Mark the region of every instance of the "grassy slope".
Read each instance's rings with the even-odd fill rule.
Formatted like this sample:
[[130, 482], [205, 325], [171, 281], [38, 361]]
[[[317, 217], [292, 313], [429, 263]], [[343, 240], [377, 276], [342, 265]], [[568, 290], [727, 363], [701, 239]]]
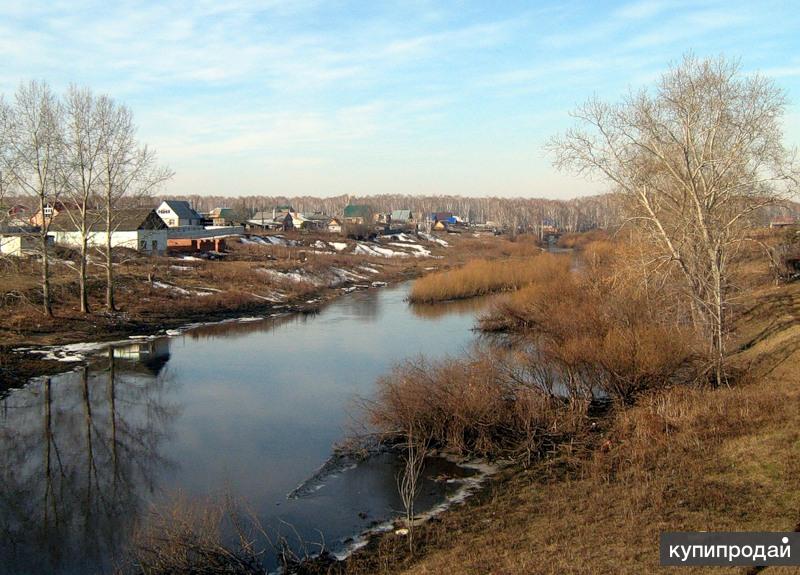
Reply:
[[[368, 565], [350, 564], [354, 572], [404, 572], [415, 575], [441, 573], [661, 573], [658, 563], [658, 535], [663, 530], [794, 530], [800, 520], [800, 378], [797, 373], [800, 366], [800, 284], [759, 290], [750, 301], [759, 302], [744, 315], [740, 333], [743, 350], [735, 359], [741, 367], [750, 366], [749, 384], [718, 390], [673, 390], [653, 397], [618, 417], [611, 428], [598, 435], [598, 448], [583, 458], [566, 453], [523, 473], [510, 474], [480, 498], [424, 527], [418, 539], [426, 545], [414, 563], [396, 557], [397, 543], [386, 540]], [[680, 572], [743, 572], [733, 568], [684, 569]], [[797, 572], [789, 569], [770, 568], [766, 573]]]

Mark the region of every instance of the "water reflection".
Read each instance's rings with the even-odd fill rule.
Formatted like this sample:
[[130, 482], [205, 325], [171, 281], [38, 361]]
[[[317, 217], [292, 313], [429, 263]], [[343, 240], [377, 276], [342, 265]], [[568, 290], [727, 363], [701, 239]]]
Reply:
[[[470, 330], [481, 305], [445, 306], [445, 312], [410, 312], [406, 301], [408, 285], [347, 295], [318, 313], [203, 326], [176, 337], [137, 341], [111, 349], [83, 369], [34, 382], [0, 399], [0, 573], [79, 573], [108, 571], [115, 553], [124, 548], [137, 521], [150, 503], [163, 506], [176, 491], [190, 500], [223, 493], [246, 504], [266, 528], [296, 531], [305, 539], [318, 540], [320, 530], [330, 548], [377, 521], [393, 516], [402, 506], [396, 491], [397, 462], [385, 457], [323, 477], [308, 495], [288, 501], [286, 495], [313, 474], [328, 458], [332, 445], [341, 439], [349, 422], [348, 409], [355, 396], [370, 396], [376, 379], [400, 360], [423, 353], [433, 358], [461, 353], [476, 338]], [[418, 508], [432, 505], [458, 486], [427, 480]], [[429, 474], [460, 475], [462, 470], [438, 461]]]
[[114, 352], [110, 350], [104, 365], [91, 370], [87, 366], [66, 375], [34, 382], [0, 400], [0, 456], [2, 475], [0, 494], [0, 544], [1, 570], [7, 574], [93, 571], [104, 564], [128, 537], [144, 501], [143, 494], [155, 488], [157, 471], [174, 464], [163, 456], [162, 446], [170, 437], [170, 424], [180, 411], [167, 400], [169, 379], [128, 377], [118, 371]]
[[502, 293], [501, 295], [490, 296], [479, 298], [472, 298], [435, 303], [431, 304], [427, 303], [416, 303], [411, 305], [410, 308], [414, 315], [422, 318], [431, 319], [436, 319], [450, 314], [468, 315], [473, 316], [489, 307], [500, 298], [505, 297]]

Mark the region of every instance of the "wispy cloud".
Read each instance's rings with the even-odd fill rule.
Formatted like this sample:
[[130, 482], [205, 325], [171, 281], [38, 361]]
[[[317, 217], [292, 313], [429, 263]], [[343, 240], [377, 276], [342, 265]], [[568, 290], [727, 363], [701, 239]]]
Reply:
[[[525, 160], [539, 155], [538, 144], [550, 133], [566, 125], [568, 107], [594, 93], [613, 97], [632, 85], [648, 81], [686, 50], [743, 57], [746, 69], [761, 69], [793, 90], [798, 88], [797, 33], [800, 16], [778, 0], [769, 0], [766, 7], [724, 0], [644, 0], [608, 5], [566, 1], [535, 8], [501, 4], [416, 0], [398, 3], [324, 2], [317, 0], [213, 0], [109, 3], [95, 0], [0, 3], [0, 91], [11, 92], [24, 78], [47, 78], [57, 89], [77, 81], [131, 104], [145, 138], [178, 172], [174, 191], [226, 192], [218, 188], [233, 179], [231, 194], [253, 189], [267, 174], [287, 187], [295, 177], [300, 192], [324, 193], [333, 173], [337, 191], [344, 185], [374, 190], [383, 173], [387, 186], [436, 187], [442, 191], [499, 193], [490, 182], [503, 181], [505, 193], [535, 194], [567, 186], [542, 164]], [[487, 167], [479, 158], [492, 158]]]

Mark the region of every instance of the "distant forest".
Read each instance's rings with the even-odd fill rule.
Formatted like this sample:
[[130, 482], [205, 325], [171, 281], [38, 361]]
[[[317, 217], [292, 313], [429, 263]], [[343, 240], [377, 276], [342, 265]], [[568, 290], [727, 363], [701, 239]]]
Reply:
[[[217, 207], [232, 208], [242, 216], [249, 217], [259, 211], [269, 211], [278, 206], [290, 205], [296, 210], [303, 213], [321, 212], [330, 215], [340, 214], [348, 203], [371, 205], [377, 212], [387, 212], [398, 209], [410, 209], [417, 219], [422, 214], [437, 212], [451, 212], [471, 223], [495, 222], [501, 226], [518, 229], [536, 229], [543, 225], [551, 225], [569, 232], [601, 228], [612, 228], [622, 223], [625, 211], [619, 195], [609, 193], [566, 200], [534, 198], [469, 197], [459, 196], [423, 196], [388, 194], [356, 197], [344, 195], [323, 198], [307, 196], [290, 197], [282, 196], [247, 196], [233, 197], [208, 195], [162, 196], [158, 199], [173, 199], [188, 200], [197, 211], [207, 212]], [[756, 224], [766, 224], [774, 217], [781, 215], [800, 215], [800, 203], [788, 202], [784, 207], [769, 207], [759, 215], [760, 220]]]

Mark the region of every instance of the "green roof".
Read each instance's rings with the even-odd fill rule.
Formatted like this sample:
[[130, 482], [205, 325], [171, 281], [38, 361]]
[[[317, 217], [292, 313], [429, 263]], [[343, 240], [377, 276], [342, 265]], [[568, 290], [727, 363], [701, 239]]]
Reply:
[[367, 219], [371, 217], [372, 213], [371, 207], [367, 205], [356, 205], [352, 204], [345, 207], [343, 214], [344, 218], [356, 218], [358, 217]]

